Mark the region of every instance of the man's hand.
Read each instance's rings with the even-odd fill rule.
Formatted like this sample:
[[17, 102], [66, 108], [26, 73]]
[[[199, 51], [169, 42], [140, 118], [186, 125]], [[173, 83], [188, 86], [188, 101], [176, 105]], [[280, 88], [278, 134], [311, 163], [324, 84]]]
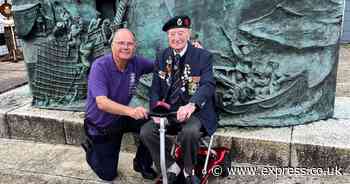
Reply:
[[152, 117], [154, 116], [151, 117], [154, 122], [154, 123], [159, 124], [160, 124], [160, 117]]
[[143, 107], [135, 107], [137, 108], [133, 108], [131, 114], [130, 112], [130, 117], [131, 117], [136, 120], [142, 119], [146, 119], [148, 118], [148, 114], [147, 110]]
[[180, 107], [177, 112], [177, 119], [179, 122], [183, 122], [188, 119], [189, 119], [192, 114], [196, 109], [196, 107], [194, 103], [188, 103], [187, 105], [183, 106]]
[[190, 43], [192, 43], [193, 47], [199, 48], [203, 48], [202, 44], [200, 44], [202, 43], [196, 40], [194, 40]]

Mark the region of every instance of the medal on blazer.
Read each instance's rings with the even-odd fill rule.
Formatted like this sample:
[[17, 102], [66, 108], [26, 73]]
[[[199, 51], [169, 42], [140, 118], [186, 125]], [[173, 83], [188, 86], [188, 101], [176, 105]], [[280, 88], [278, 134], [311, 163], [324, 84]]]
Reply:
[[163, 80], [165, 80], [166, 76], [166, 73], [162, 71], [158, 71], [158, 76]]
[[[191, 68], [189, 64], [185, 64], [183, 74], [181, 77], [182, 81], [182, 89], [181, 87], [182, 92], [185, 92], [187, 90], [189, 92], [190, 92], [189, 89], [191, 81], [193, 80], [191, 80], [192, 78], [190, 77], [191, 73]], [[192, 95], [190, 93], [188, 94]]]
[[182, 81], [182, 87], [181, 89], [184, 93], [186, 89], [186, 84], [189, 83], [191, 78], [189, 77], [191, 73], [191, 69], [189, 64], [185, 64], [183, 74], [181, 77]]
[[159, 76], [162, 80], [166, 80], [167, 85], [170, 86], [171, 84], [171, 79], [170, 81], [171, 77], [172, 69], [172, 64], [173, 62], [171, 56], [169, 56], [167, 60], [165, 62], [166, 66], [165, 64], [165, 68], [164, 71], [159, 71]]
[[172, 64], [173, 62], [171, 57], [170, 55], [166, 61], [166, 65], [165, 70], [166, 74], [170, 76], [172, 71]]
[[200, 77], [198, 76], [192, 76], [188, 84], [188, 91], [189, 95], [193, 95], [197, 90], [199, 85]]
[[191, 95], [191, 96], [197, 91], [199, 84], [200, 77], [198, 76], [191, 76], [191, 68], [189, 64], [186, 64], [184, 68], [183, 75], [181, 77], [182, 81], [183, 81], [181, 90], [184, 92], [187, 89], [189, 95]]

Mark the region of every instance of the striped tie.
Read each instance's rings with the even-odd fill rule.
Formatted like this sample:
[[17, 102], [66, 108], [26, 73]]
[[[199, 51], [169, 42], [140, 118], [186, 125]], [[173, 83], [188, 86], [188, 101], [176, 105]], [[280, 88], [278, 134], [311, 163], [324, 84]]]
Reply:
[[181, 84], [182, 82], [181, 77], [181, 73], [180, 60], [181, 56], [178, 54], [176, 54], [174, 60], [174, 74], [172, 79], [172, 83], [170, 95], [169, 97], [170, 101], [171, 104], [175, 104], [178, 100], [180, 96]]

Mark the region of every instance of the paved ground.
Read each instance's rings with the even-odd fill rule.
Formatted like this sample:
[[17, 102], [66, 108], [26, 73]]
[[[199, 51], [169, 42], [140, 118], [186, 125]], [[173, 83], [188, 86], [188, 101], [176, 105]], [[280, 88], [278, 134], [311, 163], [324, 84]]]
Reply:
[[[74, 146], [38, 143], [27, 141], [0, 139], [0, 174], [0, 184], [67, 184], [101, 184], [106, 182], [99, 180], [96, 176], [90, 169], [84, 160], [84, 154], [81, 148]], [[273, 174], [272, 170], [277, 168], [267, 166], [242, 164], [238, 164], [234, 163], [234, 169], [231, 176], [226, 178], [214, 177], [210, 179], [210, 184], [326, 184], [350, 184], [350, 175], [342, 175], [336, 176], [342, 172], [330, 171], [324, 174], [324, 176], [313, 176], [307, 172], [303, 175], [300, 171], [300, 176], [296, 176], [284, 174]], [[122, 153], [120, 159], [119, 168], [123, 168], [119, 171], [120, 178], [113, 183], [142, 184], [151, 184], [155, 181], [147, 180], [143, 180], [139, 174], [134, 172], [130, 163], [133, 157], [131, 153]], [[262, 172], [264, 168], [268, 172]]]
[[26, 83], [27, 83], [27, 75], [25, 67], [25, 63], [22, 61], [16, 63], [6, 62], [0, 62], [0, 93], [2, 93], [11, 89], [13, 89]]

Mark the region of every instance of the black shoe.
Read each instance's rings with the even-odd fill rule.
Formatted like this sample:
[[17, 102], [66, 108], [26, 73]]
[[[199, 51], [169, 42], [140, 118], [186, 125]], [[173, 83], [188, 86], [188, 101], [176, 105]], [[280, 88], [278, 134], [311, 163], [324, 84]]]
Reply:
[[[177, 179], [178, 179], [175, 173], [169, 172], [168, 171], [167, 176], [168, 184], [177, 184]], [[161, 176], [158, 181], [157, 180], [156, 184], [161, 184], [163, 183], [162, 178]]]
[[185, 184], [200, 184], [200, 179], [196, 176], [189, 176], [185, 178]]
[[176, 184], [177, 178], [176, 174], [171, 172], [168, 172], [167, 174], [168, 184]]
[[90, 153], [92, 149], [92, 147], [91, 143], [87, 140], [86, 140], [82, 143], [81, 144], [82, 147], [86, 153]]
[[142, 177], [145, 179], [153, 180], [154, 179], [157, 177], [157, 173], [150, 167], [146, 168], [145, 166], [139, 164], [135, 158], [133, 161], [133, 167], [134, 171], [141, 173]]

